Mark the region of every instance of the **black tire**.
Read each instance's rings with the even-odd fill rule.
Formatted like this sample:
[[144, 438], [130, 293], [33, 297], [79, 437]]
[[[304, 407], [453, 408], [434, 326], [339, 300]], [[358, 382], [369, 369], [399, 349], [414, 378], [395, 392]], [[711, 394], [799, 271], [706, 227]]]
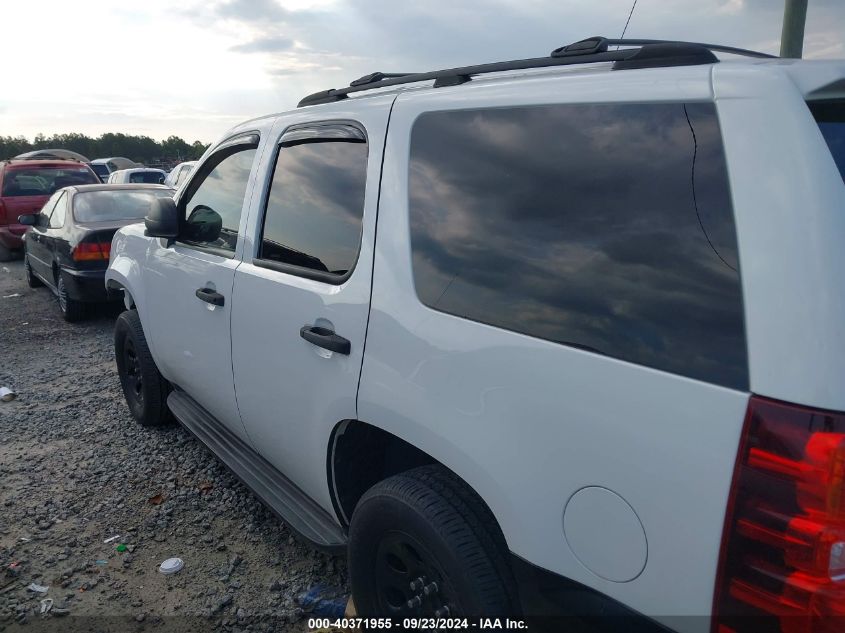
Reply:
[[0, 262], [6, 262], [11, 261], [14, 257], [14, 251], [8, 248], [0, 242]]
[[85, 318], [87, 314], [87, 304], [74, 299], [69, 296], [64, 280], [63, 276], [60, 271], [56, 276], [57, 280], [57, 299], [60, 310], [65, 321], [70, 322], [76, 322]]
[[507, 558], [508, 550], [503, 536], [493, 516], [481, 499], [453, 474], [442, 466], [433, 465], [416, 468], [381, 481], [364, 494], [354, 511], [349, 532], [349, 572], [356, 611], [366, 617], [391, 617], [395, 620], [407, 617], [505, 617], [518, 615], [515, 585]]
[[27, 254], [24, 257], [24, 266], [27, 284], [31, 288], [36, 288], [40, 287], [44, 285], [40, 279], [34, 275]]
[[118, 316], [115, 328], [115, 354], [119, 377], [127, 404], [134, 418], [143, 426], [159, 426], [170, 422], [172, 418], [166, 403], [169, 390], [169, 385], [159, 372], [147, 345], [140, 319], [136, 310], [127, 310]]

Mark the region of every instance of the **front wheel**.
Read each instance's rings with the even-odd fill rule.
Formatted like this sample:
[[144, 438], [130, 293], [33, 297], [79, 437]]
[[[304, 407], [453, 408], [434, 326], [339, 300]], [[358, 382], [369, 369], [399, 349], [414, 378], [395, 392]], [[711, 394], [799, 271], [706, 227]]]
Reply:
[[137, 310], [129, 310], [120, 314], [115, 324], [115, 355], [119, 377], [126, 401], [134, 418], [143, 426], [158, 426], [169, 422], [171, 418], [166, 402], [169, 389], [169, 385], [159, 372], [148, 347]]
[[507, 548], [500, 530], [487, 506], [453, 474], [441, 466], [434, 465], [420, 467], [391, 477], [375, 485], [362, 497], [353, 514], [349, 535], [349, 571], [356, 610], [365, 617], [391, 617], [395, 620], [410, 617], [460, 618], [514, 616], [518, 610], [513, 580], [507, 560]]

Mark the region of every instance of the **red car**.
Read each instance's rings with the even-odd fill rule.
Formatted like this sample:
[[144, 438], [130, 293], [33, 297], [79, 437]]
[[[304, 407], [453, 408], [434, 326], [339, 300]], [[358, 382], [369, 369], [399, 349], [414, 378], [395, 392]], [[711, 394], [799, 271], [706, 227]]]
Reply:
[[66, 186], [99, 183], [97, 176], [86, 164], [70, 160], [42, 159], [14, 159], [0, 161], [0, 261], [9, 261], [22, 249], [21, 237], [28, 227], [20, 224], [18, 220], [19, 216], [27, 214], [38, 214], [45, 203], [55, 191]]

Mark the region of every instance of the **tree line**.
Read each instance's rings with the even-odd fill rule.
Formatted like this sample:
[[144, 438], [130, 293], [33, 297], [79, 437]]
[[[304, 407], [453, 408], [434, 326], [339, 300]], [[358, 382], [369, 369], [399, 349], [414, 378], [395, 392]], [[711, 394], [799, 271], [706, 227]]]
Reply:
[[96, 138], [77, 133], [68, 134], [55, 134], [49, 137], [42, 134], [36, 135], [32, 142], [23, 136], [0, 136], [0, 159], [7, 159], [23, 153], [39, 149], [65, 149], [80, 153], [90, 159], [121, 156], [143, 164], [152, 162], [194, 160], [199, 159], [208, 146], [197, 140], [190, 144], [174, 134], [163, 141], [159, 142], [147, 136], [128, 135], [121, 133], [105, 133]]

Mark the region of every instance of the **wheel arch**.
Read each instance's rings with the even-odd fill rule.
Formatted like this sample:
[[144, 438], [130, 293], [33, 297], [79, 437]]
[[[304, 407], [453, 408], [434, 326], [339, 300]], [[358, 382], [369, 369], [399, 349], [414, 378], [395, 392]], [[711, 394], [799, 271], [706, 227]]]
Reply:
[[366, 491], [378, 482], [396, 474], [424, 465], [439, 465], [448, 470], [485, 505], [495, 519], [498, 527], [505, 535], [492, 506], [481, 491], [445, 461], [436, 457], [415, 443], [372, 423], [356, 419], [347, 419], [338, 423], [333, 429], [328, 442], [326, 467], [329, 487], [333, 507], [344, 528], [348, 528], [355, 506]]
[[136, 309], [135, 299], [129, 289], [121, 282], [115, 279], [108, 279], [106, 282], [106, 289], [112, 292], [122, 292], [124, 305], [127, 310]]

